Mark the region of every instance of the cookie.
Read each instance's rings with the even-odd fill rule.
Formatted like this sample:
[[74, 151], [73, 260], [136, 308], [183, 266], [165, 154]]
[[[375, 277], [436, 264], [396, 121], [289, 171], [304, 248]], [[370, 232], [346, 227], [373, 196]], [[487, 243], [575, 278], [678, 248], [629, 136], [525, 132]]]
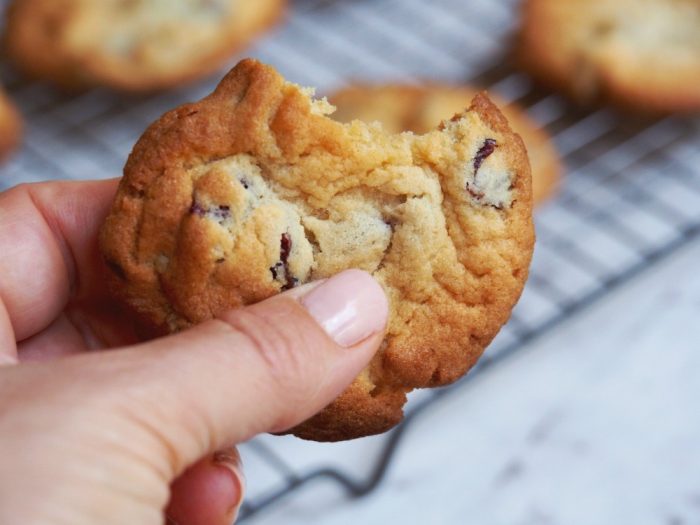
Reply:
[[65, 89], [77, 89], [94, 85], [101, 85], [128, 91], [147, 91], [174, 86], [210, 73], [222, 66], [230, 56], [280, 17], [287, 0], [13, 0], [8, 10], [6, 34], [6, 50], [18, 66], [33, 77], [51, 81]]
[[22, 130], [22, 122], [19, 113], [1, 88], [0, 89], [0, 160], [2, 160], [18, 146], [21, 138]]
[[495, 106], [483, 95], [476, 96], [468, 110], [423, 136], [387, 134], [378, 124], [340, 123], [325, 116], [334, 110], [325, 100], [312, 100], [312, 92], [285, 81], [274, 69], [250, 59], [240, 62], [208, 97], [166, 113], [138, 140], [126, 165], [115, 201], [101, 232], [101, 248], [113, 292], [159, 333], [175, 332], [216, 316], [218, 312], [252, 303], [304, 283], [329, 276], [349, 267], [369, 271], [385, 289], [390, 303], [390, 316], [385, 341], [369, 366], [340, 397], [320, 413], [292, 431], [302, 438], [325, 441], [348, 439], [383, 432], [400, 421], [407, 393], [413, 389], [445, 385], [461, 377], [475, 362], [509, 316], [525, 282], [534, 244], [529, 164], [524, 146]]
[[700, 110], [700, 2], [696, 0], [525, 0], [522, 9], [522, 21], [515, 52], [521, 66], [540, 81], [565, 92], [579, 102], [587, 104], [608, 100], [630, 109], [646, 112], [690, 112]]
[[[470, 87], [432, 84], [416, 86], [389, 84], [385, 85], [356, 85], [345, 88], [330, 96], [330, 101], [338, 108], [333, 117], [343, 122], [359, 119], [366, 122], [379, 121], [389, 133], [408, 131], [420, 134], [428, 132], [441, 122], [464, 110], [478, 91]], [[506, 105], [494, 99], [514, 129], [522, 138], [527, 148], [531, 164], [533, 200], [535, 206], [552, 196], [558, 186], [562, 170], [561, 162], [547, 133], [539, 127], [516, 104]]]

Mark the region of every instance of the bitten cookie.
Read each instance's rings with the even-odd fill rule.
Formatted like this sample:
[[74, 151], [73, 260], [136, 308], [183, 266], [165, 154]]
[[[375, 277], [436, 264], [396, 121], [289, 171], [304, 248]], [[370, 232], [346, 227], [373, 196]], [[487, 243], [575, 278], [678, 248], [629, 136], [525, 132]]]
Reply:
[[14, 150], [16, 149], [20, 141], [22, 133], [22, 123], [20, 115], [2, 89], [0, 87], [0, 160], [2, 160]]
[[[465, 109], [479, 90], [468, 87], [432, 84], [417, 86], [387, 84], [389, 85], [356, 85], [345, 88], [330, 96], [330, 101], [338, 109], [332, 117], [345, 123], [357, 118], [366, 122], [379, 121], [389, 133], [408, 131], [420, 134], [426, 133], [440, 123]], [[514, 129], [522, 138], [527, 148], [532, 170], [533, 204], [538, 205], [555, 193], [561, 177], [562, 168], [560, 160], [547, 133], [539, 127], [516, 104], [506, 105], [494, 99]]]
[[215, 71], [236, 51], [279, 18], [287, 0], [13, 0], [8, 9], [6, 43], [7, 52], [17, 65], [33, 77], [50, 81], [69, 90], [95, 85], [102, 85], [126, 91], [145, 91], [170, 87]]
[[351, 267], [371, 272], [387, 293], [391, 312], [385, 341], [371, 363], [335, 402], [292, 432], [301, 437], [316, 440], [341, 440], [383, 432], [399, 422], [409, 390], [452, 383], [469, 369], [508, 318], [526, 280], [534, 242], [531, 208], [530, 171], [524, 146], [497, 109], [485, 96], [477, 95], [468, 110], [423, 136], [386, 134], [381, 127], [356, 121], [344, 125], [325, 116], [334, 109], [324, 100], [312, 100], [311, 91], [286, 82], [274, 69], [249, 59], [234, 67], [210, 96], [167, 113], [147, 129], [129, 157], [114, 205], [101, 231], [101, 246], [113, 291], [160, 333], [177, 331], [213, 317], [223, 310], [250, 304], [303, 283], [328, 276]]
[[581, 103], [610, 100], [630, 109], [651, 112], [700, 111], [700, 2], [696, 0], [525, 0], [522, 9], [522, 23], [515, 51], [519, 61], [525, 69], [542, 82], [564, 91]]

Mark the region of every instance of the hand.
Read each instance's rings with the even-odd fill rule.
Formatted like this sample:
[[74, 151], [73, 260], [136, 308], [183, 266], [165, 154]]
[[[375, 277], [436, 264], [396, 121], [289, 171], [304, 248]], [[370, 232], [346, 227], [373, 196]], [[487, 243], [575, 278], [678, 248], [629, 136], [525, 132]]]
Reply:
[[363, 368], [380, 345], [387, 317], [387, 302], [380, 286], [367, 274], [352, 269], [323, 282], [306, 285], [246, 308], [230, 312], [182, 333], [140, 344], [118, 306], [110, 300], [101, 278], [101, 262], [96, 245], [97, 231], [108, 211], [118, 182], [114, 181], [25, 185], [0, 194], [0, 485], [0, 523], [88, 525], [160, 525], [166, 520], [182, 525], [229, 525], [243, 497], [241, 469], [233, 446], [259, 433], [284, 431], [326, 406]]

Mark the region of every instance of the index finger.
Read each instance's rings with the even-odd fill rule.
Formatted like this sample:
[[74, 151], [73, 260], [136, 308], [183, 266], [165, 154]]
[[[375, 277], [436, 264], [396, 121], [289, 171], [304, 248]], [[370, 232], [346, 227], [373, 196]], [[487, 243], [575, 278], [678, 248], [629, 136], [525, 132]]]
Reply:
[[0, 300], [4, 305], [17, 341], [23, 340], [46, 328], [72, 298], [80, 298], [103, 288], [99, 276], [100, 260], [97, 244], [98, 231], [108, 212], [117, 188], [118, 179], [100, 181], [76, 182], [50, 182], [20, 185], [0, 194]]

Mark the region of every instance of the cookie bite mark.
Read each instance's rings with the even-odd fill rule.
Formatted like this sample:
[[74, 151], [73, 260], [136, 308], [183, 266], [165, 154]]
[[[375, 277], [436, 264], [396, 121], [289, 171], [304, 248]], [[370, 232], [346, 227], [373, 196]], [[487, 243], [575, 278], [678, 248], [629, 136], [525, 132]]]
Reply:
[[[385, 130], [396, 133], [407, 131], [422, 135], [431, 131], [442, 121], [462, 112], [468, 107], [479, 90], [473, 87], [462, 85], [437, 84], [432, 81], [424, 81], [423, 85], [383, 84], [358, 84], [344, 88], [330, 96], [330, 101], [339, 108], [332, 118], [341, 122], [350, 122], [357, 119], [367, 123], [379, 121]], [[556, 191], [562, 170], [562, 166], [549, 136], [536, 122], [532, 121], [517, 103], [509, 103], [489, 95], [508, 119], [513, 130], [521, 136], [527, 148], [531, 163], [532, 171], [533, 200], [535, 204], [543, 202]]]

